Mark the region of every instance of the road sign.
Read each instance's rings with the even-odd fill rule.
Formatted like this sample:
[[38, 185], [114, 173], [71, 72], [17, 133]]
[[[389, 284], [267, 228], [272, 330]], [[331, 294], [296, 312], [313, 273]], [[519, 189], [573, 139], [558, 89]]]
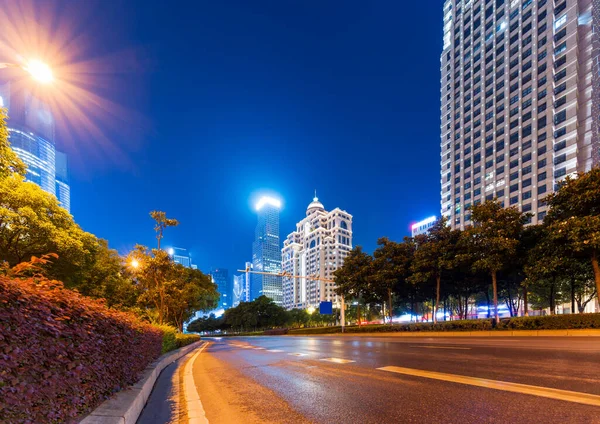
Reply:
[[332, 302], [328, 301], [322, 301], [320, 304], [319, 309], [319, 313], [323, 315], [325, 315], [323, 314], [329, 315], [333, 314], [333, 309]]

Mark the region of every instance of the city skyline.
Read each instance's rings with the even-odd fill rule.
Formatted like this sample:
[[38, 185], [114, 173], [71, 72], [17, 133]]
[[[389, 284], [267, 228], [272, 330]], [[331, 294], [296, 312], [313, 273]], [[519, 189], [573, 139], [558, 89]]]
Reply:
[[[93, 42], [87, 43], [80, 59], [99, 64], [100, 92], [125, 111], [122, 122], [105, 116], [97, 125], [118, 130], [110, 138], [120, 151], [104, 145], [107, 154], [98, 156], [90, 144], [105, 134], [89, 134], [63, 147], [69, 158], [72, 212], [83, 229], [108, 240], [111, 246], [125, 255], [137, 244], [156, 246], [149, 210], [163, 210], [181, 223], [165, 232], [164, 245], [186, 247], [202, 271], [217, 266], [238, 269], [251, 258], [248, 244], [253, 238], [255, 200], [262, 193], [277, 193], [285, 200], [280, 215], [282, 232], [288, 234], [302, 214], [316, 187], [321, 198], [352, 211], [357, 223], [353, 243], [373, 252], [378, 237], [387, 236], [397, 241], [410, 234], [410, 223], [416, 218], [439, 214], [439, 159], [435, 153], [439, 148], [439, 86], [439, 54], [441, 47], [442, 2], [436, 2], [425, 15], [417, 4], [376, 5], [350, 0], [342, 11], [333, 5], [321, 4], [317, 15], [310, 5], [287, 6], [282, 4], [206, 4], [164, 9], [158, 1], [115, 1], [112, 8], [103, 7], [102, 2], [90, 0], [84, 7], [73, 7], [71, 16], [87, 27]], [[421, 22], [401, 26], [391, 17], [405, 14], [422, 15]], [[405, 46], [402, 54], [387, 54], [397, 50], [397, 41], [413, 37], [421, 41]], [[182, 38], [196, 44], [203, 54], [190, 54], [181, 45]], [[155, 16], [163, 16], [164, 35], [158, 45]], [[128, 205], [117, 225], [110, 218], [118, 205]], [[418, 66], [406, 66], [408, 57], [419, 57]], [[57, 129], [57, 138], [66, 139], [63, 126]], [[141, 114], [146, 124], [141, 126], [134, 112]]]

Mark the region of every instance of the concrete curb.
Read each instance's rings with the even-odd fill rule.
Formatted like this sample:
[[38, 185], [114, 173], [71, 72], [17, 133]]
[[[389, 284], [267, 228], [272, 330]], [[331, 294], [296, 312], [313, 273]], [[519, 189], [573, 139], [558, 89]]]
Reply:
[[600, 337], [600, 329], [569, 329], [567, 330], [508, 330], [486, 331], [450, 331], [434, 332], [435, 331], [396, 332], [349, 333], [309, 334], [288, 334], [288, 336], [299, 337], [324, 336], [366, 337], [403, 337], [407, 338], [412, 337], [542, 337], [591, 336]]
[[195, 352], [195, 353], [187, 362], [184, 369], [184, 392], [186, 403], [188, 422], [190, 424], [209, 424], [208, 420], [206, 417], [204, 409], [197, 390], [193, 376], [193, 366], [196, 359], [209, 344], [208, 342]]
[[135, 424], [148, 399], [156, 381], [162, 370], [173, 362], [179, 359], [193, 350], [198, 348], [207, 343], [204, 341], [199, 341], [162, 356], [146, 368], [141, 379], [133, 386], [117, 393], [101, 404], [93, 411], [81, 421], [81, 424]]

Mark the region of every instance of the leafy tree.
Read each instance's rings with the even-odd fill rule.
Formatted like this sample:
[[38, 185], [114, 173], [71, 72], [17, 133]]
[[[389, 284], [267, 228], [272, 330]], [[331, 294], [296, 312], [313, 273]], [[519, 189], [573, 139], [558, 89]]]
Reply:
[[5, 108], [0, 108], [0, 178], [5, 178], [17, 174], [24, 177], [26, 174], [26, 166], [10, 146], [8, 129], [5, 121], [8, 119]]
[[474, 225], [465, 231], [462, 240], [468, 251], [468, 255], [471, 262], [472, 270], [486, 272], [491, 275], [495, 322], [499, 323], [498, 308], [498, 288], [497, 279], [498, 273], [514, 261], [519, 243], [519, 239], [528, 216], [513, 207], [504, 208], [502, 204], [495, 200], [476, 205], [471, 208]]
[[106, 240], [99, 239], [97, 243], [92, 250], [87, 265], [72, 277], [67, 279], [65, 285], [67, 288], [74, 289], [86, 296], [105, 299], [108, 306], [123, 309], [128, 309], [135, 306], [139, 295], [138, 289], [134, 283], [131, 273], [127, 271], [123, 264], [123, 260], [114, 249], [110, 249]]
[[93, 251], [99, 245], [96, 237], [82, 230], [74, 221], [70, 214], [60, 206], [55, 196], [44, 191], [33, 183], [24, 181], [24, 176], [14, 174], [0, 179], [0, 260], [7, 261], [11, 267], [34, 256], [39, 256], [49, 253], [55, 253], [59, 256], [52, 264], [45, 267], [48, 277], [67, 282], [73, 275], [87, 266]]
[[138, 302], [142, 306], [150, 306], [154, 307], [158, 314], [157, 322], [161, 325], [166, 323], [167, 303], [167, 288], [173, 280], [177, 278], [176, 271], [174, 264], [170, 256], [162, 250], [158, 249], [148, 249], [146, 246], [136, 245], [134, 250], [129, 255], [128, 262], [131, 263], [135, 260], [138, 266], [135, 270], [135, 279], [141, 293]]
[[372, 261], [372, 257], [363, 251], [361, 246], [355, 246], [345, 259], [343, 265], [334, 272], [336, 286], [335, 291], [337, 295], [342, 296], [346, 299], [354, 298], [358, 301], [357, 312], [357, 318], [359, 326], [361, 321], [360, 314], [360, 301], [368, 291], [369, 285], [368, 279], [371, 271], [370, 269]]
[[433, 317], [434, 324], [437, 321], [437, 313], [439, 309], [441, 289], [441, 282], [443, 273], [454, 266], [455, 253], [453, 247], [458, 239], [456, 231], [452, 231], [448, 225], [446, 217], [442, 217], [431, 227], [428, 233], [416, 241], [417, 247], [410, 270], [412, 274], [409, 280], [414, 283], [425, 283], [432, 279], [435, 279], [435, 303]]
[[211, 314], [207, 317], [202, 317], [198, 319], [191, 322], [187, 327], [187, 331], [192, 332], [214, 332], [223, 329], [224, 325], [224, 317], [216, 318], [215, 314]]
[[219, 296], [216, 285], [213, 283], [211, 278], [200, 271], [185, 267], [179, 264], [172, 264], [173, 268], [172, 277], [165, 282], [166, 302], [166, 321], [176, 326], [180, 332], [183, 332], [183, 324], [187, 321], [198, 311], [206, 311], [216, 308]]
[[406, 237], [402, 243], [393, 242], [384, 237], [379, 239], [377, 243], [379, 247], [374, 251], [372, 267], [373, 272], [369, 281], [370, 292], [384, 305], [387, 299], [388, 305], [387, 307], [390, 325], [392, 323], [393, 313], [392, 295], [402, 287], [408, 285], [407, 280], [410, 275], [410, 268], [414, 253], [414, 244], [410, 238]]
[[585, 257], [591, 263], [595, 281], [597, 295], [600, 296], [600, 188], [600, 168], [595, 168], [575, 178], [567, 177], [563, 182], [559, 190], [547, 197], [550, 209], [545, 219], [549, 233], [558, 243], [562, 243], [575, 254]]
[[158, 241], [158, 245], [157, 248], [160, 249], [160, 244], [163, 237], [163, 233], [165, 228], [179, 225], [179, 222], [175, 219], [171, 219], [166, 217], [166, 213], [161, 211], [151, 211], [150, 215], [156, 222], [155, 230], [157, 234], [156, 236]]

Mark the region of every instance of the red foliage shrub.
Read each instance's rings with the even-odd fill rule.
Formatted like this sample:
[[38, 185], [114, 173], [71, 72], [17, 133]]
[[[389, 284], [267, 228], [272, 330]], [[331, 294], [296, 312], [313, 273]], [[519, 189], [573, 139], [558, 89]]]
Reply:
[[136, 382], [143, 370], [161, 354], [162, 336], [161, 331], [139, 321], [132, 315], [112, 310], [101, 303], [64, 288], [57, 282], [36, 282], [32, 280], [18, 280], [0, 276], [0, 422], [15, 423], [34, 423], [73, 422], [79, 416], [95, 407], [113, 393]]

